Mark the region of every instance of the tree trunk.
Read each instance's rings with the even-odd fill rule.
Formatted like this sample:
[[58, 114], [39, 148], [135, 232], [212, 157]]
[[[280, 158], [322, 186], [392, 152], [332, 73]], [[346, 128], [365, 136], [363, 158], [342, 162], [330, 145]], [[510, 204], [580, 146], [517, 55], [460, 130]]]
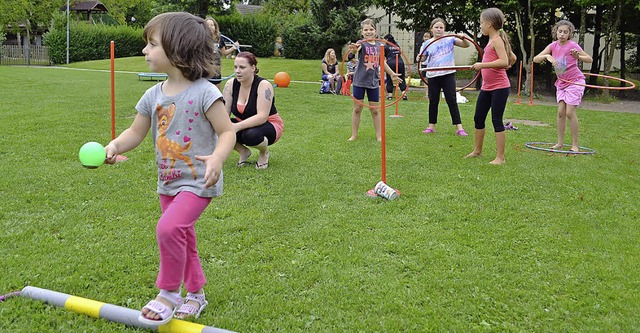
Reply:
[[620, 64], [620, 78], [622, 79], [626, 79], [626, 64], [625, 57], [627, 44], [626, 39], [626, 30], [625, 32], [626, 25], [621, 25], [620, 40], [620, 60], [619, 58]]
[[[620, 26], [620, 22], [622, 13], [622, 5], [619, 0], [618, 3], [611, 8], [607, 16], [608, 18], [607, 22], [608, 30], [607, 42], [608, 46], [604, 56], [604, 75], [609, 75], [612, 65], [617, 44], [618, 28]], [[609, 90], [605, 88], [604, 93], [604, 97], [609, 97]], [[604, 86], [609, 86], [609, 80], [605, 79]], [[624, 53], [624, 48], [621, 52]]]
[[[595, 74], [599, 74], [600, 62], [600, 42], [602, 27], [602, 23], [603, 11], [604, 7], [601, 5], [597, 5], [596, 8], [594, 32], [594, 39], [592, 53], [593, 62], [591, 68], [590, 73]], [[589, 79], [589, 84], [596, 85], [596, 77], [592, 75]]]
[[[528, 61], [527, 52], [525, 48], [525, 43], [523, 35], [523, 29], [522, 22], [520, 14], [516, 11], [515, 15], [516, 25], [516, 29], [518, 37], [519, 43], [519, 47], [522, 54], [522, 67], [528, 68]], [[528, 70], [525, 70], [525, 88], [527, 85], [527, 80], [528, 76], [527, 74]], [[523, 87], [517, 86], [518, 92]], [[522, 84], [519, 80], [517, 84]], [[523, 73], [520, 71], [519, 76]]]
[[16, 37], [19, 49], [22, 55], [23, 50], [22, 45], [22, 37], [20, 32], [19, 30], [16, 34]]
[[[587, 10], [585, 7], [581, 7], [580, 14], [580, 21], [579, 34], [578, 43], [584, 50], [584, 43], [586, 31], [586, 27], [587, 23], [586, 24], [587, 16]], [[581, 61], [579, 64], [579, 67], [582, 71], [583, 67], [583, 63]]]
[[[522, 62], [522, 66], [524, 70], [524, 83], [522, 89], [522, 96], [530, 96], [532, 90], [531, 88], [534, 83], [532, 81], [532, 59], [535, 53], [535, 38], [531, 38], [528, 53], [526, 50], [523, 34], [523, 26], [521, 17], [518, 13], [516, 16], [518, 36], [520, 41], [520, 47], [523, 57]], [[528, 36], [535, 36], [534, 27], [534, 12], [531, 6], [531, 0], [527, 0], [528, 31]]]
[[197, 1], [197, 11], [196, 15], [202, 17], [200, 18], [205, 18], [208, 12], [209, 4], [209, 0], [201, 0]]

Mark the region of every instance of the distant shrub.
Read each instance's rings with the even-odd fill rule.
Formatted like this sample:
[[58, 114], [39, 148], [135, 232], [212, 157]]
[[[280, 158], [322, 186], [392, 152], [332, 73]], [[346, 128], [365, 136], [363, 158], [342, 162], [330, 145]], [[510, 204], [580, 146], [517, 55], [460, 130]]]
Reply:
[[244, 45], [251, 45], [251, 49], [243, 49], [243, 51], [250, 51], [258, 57], [268, 57], [273, 56], [274, 50], [274, 45], [277, 35], [277, 24], [274, 17], [266, 14], [259, 13], [259, 14], [244, 15], [244, 16], [238, 14], [226, 16], [219, 16], [215, 18], [219, 25], [221, 33], [234, 41], [238, 41]]
[[[142, 29], [137, 29], [122, 25], [118, 26], [97, 26], [81, 23], [75, 23], [70, 26], [69, 33], [69, 61], [73, 62], [104, 59], [110, 58], [110, 42], [114, 40], [115, 48], [115, 57], [125, 57], [142, 55], [142, 50], [145, 46], [145, 42], [142, 38]], [[67, 45], [66, 32], [66, 28], [62, 29], [58, 26], [54, 25], [52, 29], [44, 35], [44, 43], [49, 49], [50, 60], [55, 64], [66, 63], [66, 49]]]

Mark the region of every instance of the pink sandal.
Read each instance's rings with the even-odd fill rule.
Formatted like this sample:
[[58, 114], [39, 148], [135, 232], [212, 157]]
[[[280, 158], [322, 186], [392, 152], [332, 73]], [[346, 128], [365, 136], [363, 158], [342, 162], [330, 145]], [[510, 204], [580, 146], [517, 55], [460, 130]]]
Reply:
[[428, 134], [436, 132], [435, 131], [435, 130], [429, 127], [426, 128], [426, 129], [422, 131], [422, 133]]
[[468, 133], [463, 129], [459, 129], [461, 130], [456, 131], [456, 135], [461, 136], [468, 136]]
[[173, 317], [179, 305], [183, 304], [183, 299], [180, 295], [180, 293], [174, 293], [164, 290], [160, 290], [158, 296], [170, 302], [173, 306], [173, 308], [155, 299], [148, 302], [143, 308], [155, 313], [161, 318], [159, 319], [150, 319], [145, 316], [145, 314], [141, 313], [138, 318], [139, 321], [146, 324], [156, 326], [167, 324]]
[[[185, 303], [181, 305], [179, 309], [176, 312], [175, 316], [180, 319], [183, 319], [189, 317], [194, 316], [194, 318], [198, 318], [203, 310], [208, 304], [205, 297], [205, 294], [198, 294], [188, 292], [185, 299]], [[186, 303], [190, 301], [198, 302], [199, 307]]]

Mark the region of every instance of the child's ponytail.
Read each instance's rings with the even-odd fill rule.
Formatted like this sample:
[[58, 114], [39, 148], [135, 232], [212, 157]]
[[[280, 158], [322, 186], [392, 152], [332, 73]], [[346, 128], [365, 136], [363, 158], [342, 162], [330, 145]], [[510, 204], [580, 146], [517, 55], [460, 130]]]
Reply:
[[502, 28], [500, 29], [499, 30], [499, 35], [502, 39], [504, 43], [506, 52], [507, 54], [508, 62], [510, 65], [514, 63], [515, 63], [516, 59], [512, 58], [513, 52], [511, 43], [508, 35]]
[[512, 58], [512, 48], [510, 40], [508, 35], [503, 29], [505, 21], [505, 17], [503, 13], [500, 9], [494, 7], [486, 9], [481, 13], [481, 17], [490, 24], [493, 28], [497, 30], [499, 35], [503, 41], [505, 46], [506, 51], [509, 64], [515, 63], [516, 59]]

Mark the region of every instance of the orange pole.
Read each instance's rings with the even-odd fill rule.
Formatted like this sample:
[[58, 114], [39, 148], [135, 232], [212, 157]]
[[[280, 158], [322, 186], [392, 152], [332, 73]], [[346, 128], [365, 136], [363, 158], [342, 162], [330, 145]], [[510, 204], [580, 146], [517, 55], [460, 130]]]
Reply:
[[532, 60], [531, 65], [531, 73], [530, 92], [530, 100], [528, 105], [530, 106], [534, 105], [533, 103], [533, 99], [534, 81], [534, 75], [533, 66], [534, 64]]
[[380, 108], [381, 130], [381, 153], [382, 165], [381, 169], [382, 174], [381, 180], [386, 184], [386, 148], [385, 115], [385, 88], [385, 65], [384, 46], [380, 45], [379, 61], [380, 79]]
[[521, 104], [520, 100], [521, 92], [521, 84], [522, 74], [523, 62], [521, 59], [520, 63], [519, 74], [518, 84], [517, 101], [516, 100], [515, 104]]
[[110, 41], [110, 53], [111, 75], [111, 132], [112, 140], [115, 139], [116, 132], [115, 123], [115, 68], [114, 64], [115, 52], [114, 41]]

